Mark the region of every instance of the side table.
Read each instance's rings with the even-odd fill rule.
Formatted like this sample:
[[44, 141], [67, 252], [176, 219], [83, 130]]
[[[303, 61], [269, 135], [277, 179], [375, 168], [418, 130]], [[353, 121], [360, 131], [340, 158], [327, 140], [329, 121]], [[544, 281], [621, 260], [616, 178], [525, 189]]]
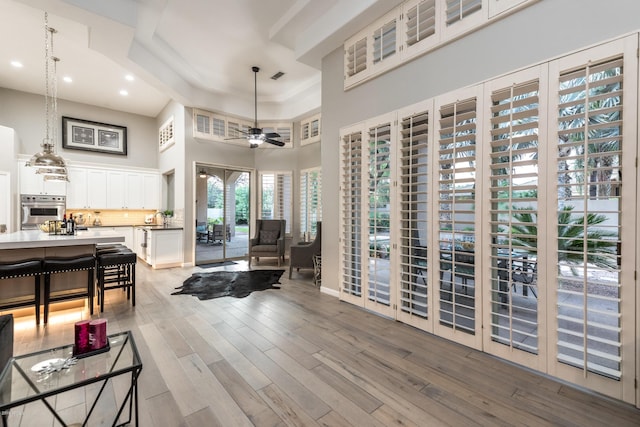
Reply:
[[[78, 358], [75, 365], [45, 374], [37, 372], [36, 366], [48, 366], [51, 360], [65, 361], [73, 356], [73, 344], [13, 357], [7, 364], [0, 375], [0, 413], [5, 427], [9, 425], [14, 415], [18, 418], [19, 412], [13, 409], [40, 400], [63, 427], [69, 425], [62, 418], [52, 403], [55, 399], [48, 399], [68, 391], [102, 382], [93, 402], [87, 402], [87, 414], [81, 425], [95, 425], [96, 421], [90, 419], [108, 382], [119, 376], [130, 376], [129, 386], [121, 403], [115, 402], [117, 412], [108, 424], [122, 426], [131, 424], [133, 412], [135, 412], [135, 425], [138, 426], [138, 399], [137, 382], [143, 366], [131, 331], [108, 335], [109, 349], [100, 353], [82, 358]], [[128, 405], [128, 419], [123, 421], [119, 420]]]

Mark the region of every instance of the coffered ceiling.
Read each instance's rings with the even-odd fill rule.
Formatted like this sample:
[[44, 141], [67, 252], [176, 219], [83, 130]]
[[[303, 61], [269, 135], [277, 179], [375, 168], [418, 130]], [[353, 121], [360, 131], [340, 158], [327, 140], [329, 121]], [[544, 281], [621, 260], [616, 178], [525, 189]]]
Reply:
[[[0, 0], [0, 87], [40, 94], [44, 93], [44, 10], [48, 12], [49, 25], [57, 30], [54, 39], [54, 54], [58, 58], [58, 98], [154, 117], [172, 98], [186, 105], [253, 118], [254, 84], [252, 66], [259, 66], [258, 91], [259, 116], [264, 120], [296, 117], [320, 106], [321, 61], [324, 56], [342, 45], [344, 40], [402, 1], [396, 0], [35, 0]], [[277, 81], [269, 78], [279, 72], [285, 73]], [[21, 61], [22, 68], [12, 66], [11, 61]], [[62, 77], [71, 77], [72, 83], [63, 82]]]

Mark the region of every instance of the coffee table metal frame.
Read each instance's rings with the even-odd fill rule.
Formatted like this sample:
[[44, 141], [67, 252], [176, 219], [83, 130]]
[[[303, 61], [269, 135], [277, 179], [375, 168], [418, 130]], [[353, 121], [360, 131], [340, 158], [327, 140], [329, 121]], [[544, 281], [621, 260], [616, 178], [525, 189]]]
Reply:
[[[128, 420], [117, 426], [122, 426], [132, 423], [132, 411], [135, 410], [135, 425], [138, 426], [138, 397], [137, 382], [142, 368], [142, 364], [133, 336], [130, 331], [126, 331], [108, 336], [110, 347], [109, 351], [81, 359], [78, 364], [69, 368], [69, 373], [73, 373], [73, 369], [79, 369], [83, 361], [91, 362], [90, 358], [100, 358], [110, 363], [104, 373], [92, 373], [85, 379], [60, 386], [47, 384], [43, 387], [34, 382], [35, 374], [30, 371], [28, 365], [49, 359], [53, 355], [63, 358], [72, 357], [73, 344], [63, 346], [12, 357], [4, 368], [0, 376], [0, 413], [2, 413], [3, 426], [8, 427], [9, 409], [40, 400], [63, 426], [67, 425], [46, 398], [102, 381], [103, 383], [90, 408], [82, 425], [87, 425], [90, 417], [109, 380], [120, 375], [131, 374], [131, 383], [126, 395], [114, 419], [114, 427], [128, 402], [129, 409]], [[35, 394], [20, 397], [5, 402], [3, 390], [12, 389], [12, 372], [18, 374], [17, 379], [13, 377], [13, 383], [20, 382], [20, 386], [27, 388]], [[121, 358], [128, 357], [129, 353], [132, 358], [131, 362], [123, 364]], [[60, 375], [57, 372], [50, 375]]]

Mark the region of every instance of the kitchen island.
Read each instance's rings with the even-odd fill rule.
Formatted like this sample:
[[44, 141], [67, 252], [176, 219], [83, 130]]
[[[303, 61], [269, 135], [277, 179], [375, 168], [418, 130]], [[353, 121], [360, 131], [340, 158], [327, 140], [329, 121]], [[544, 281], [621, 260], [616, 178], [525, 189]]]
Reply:
[[[93, 228], [87, 230], [79, 231], [74, 235], [68, 235], [64, 234], [54, 235], [37, 230], [24, 230], [7, 234], [0, 234], [0, 251], [7, 249], [29, 249], [36, 248], [41, 249], [46, 248], [67, 247], [85, 245], [93, 245], [101, 243], [112, 243], [124, 241], [124, 236], [116, 231], [112, 230], [101, 230]], [[5, 252], [0, 252], [0, 259], [4, 260]]]
[[[0, 234], [0, 262], [7, 263], [14, 261], [29, 259], [43, 259], [55, 257], [73, 257], [85, 255], [95, 255], [96, 244], [124, 242], [124, 236], [116, 231], [110, 230], [93, 230], [78, 231], [76, 235], [53, 235], [37, 230], [25, 230], [7, 234]], [[21, 278], [7, 279], [0, 281], [0, 299], [5, 300], [15, 299], [28, 294], [33, 294], [33, 277], [22, 277]], [[86, 285], [86, 272], [77, 271], [55, 274], [51, 276], [51, 291], [64, 291]], [[50, 310], [54, 311], [59, 308], [70, 308], [84, 305], [86, 301], [77, 300], [52, 305]], [[20, 309], [18, 310], [11, 310], [16, 316], [33, 314], [33, 309]]]

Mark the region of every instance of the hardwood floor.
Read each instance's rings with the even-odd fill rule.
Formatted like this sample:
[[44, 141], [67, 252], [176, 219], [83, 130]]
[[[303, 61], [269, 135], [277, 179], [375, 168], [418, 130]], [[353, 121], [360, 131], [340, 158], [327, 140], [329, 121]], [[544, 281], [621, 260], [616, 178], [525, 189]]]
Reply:
[[[171, 292], [199, 268], [154, 270], [137, 263], [137, 306], [133, 309], [120, 290], [107, 292], [104, 318], [108, 318], [108, 333], [132, 330], [144, 364], [139, 384], [140, 426], [278, 426], [283, 425], [364, 426], [472, 426], [476, 425], [579, 426], [640, 426], [640, 411], [630, 406], [586, 392], [499, 360], [488, 355], [427, 334], [400, 323], [382, 318], [323, 294], [311, 284], [311, 272], [304, 273], [305, 280], [289, 280], [283, 273], [281, 289], [256, 292], [243, 299], [225, 298], [203, 301], [187, 295], [170, 296]], [[49, 326], [35, 330], [32, 316], [16, 319], [15, 354], [73, 342], [73, 323], [79, 319], [77, 310], [52, 315]], [[265, 260], [258, 268], [278, 268]], [[225, 269], [246, 269], [245, 262]], [[41, 418], [35, 425], [56, 425]]]

